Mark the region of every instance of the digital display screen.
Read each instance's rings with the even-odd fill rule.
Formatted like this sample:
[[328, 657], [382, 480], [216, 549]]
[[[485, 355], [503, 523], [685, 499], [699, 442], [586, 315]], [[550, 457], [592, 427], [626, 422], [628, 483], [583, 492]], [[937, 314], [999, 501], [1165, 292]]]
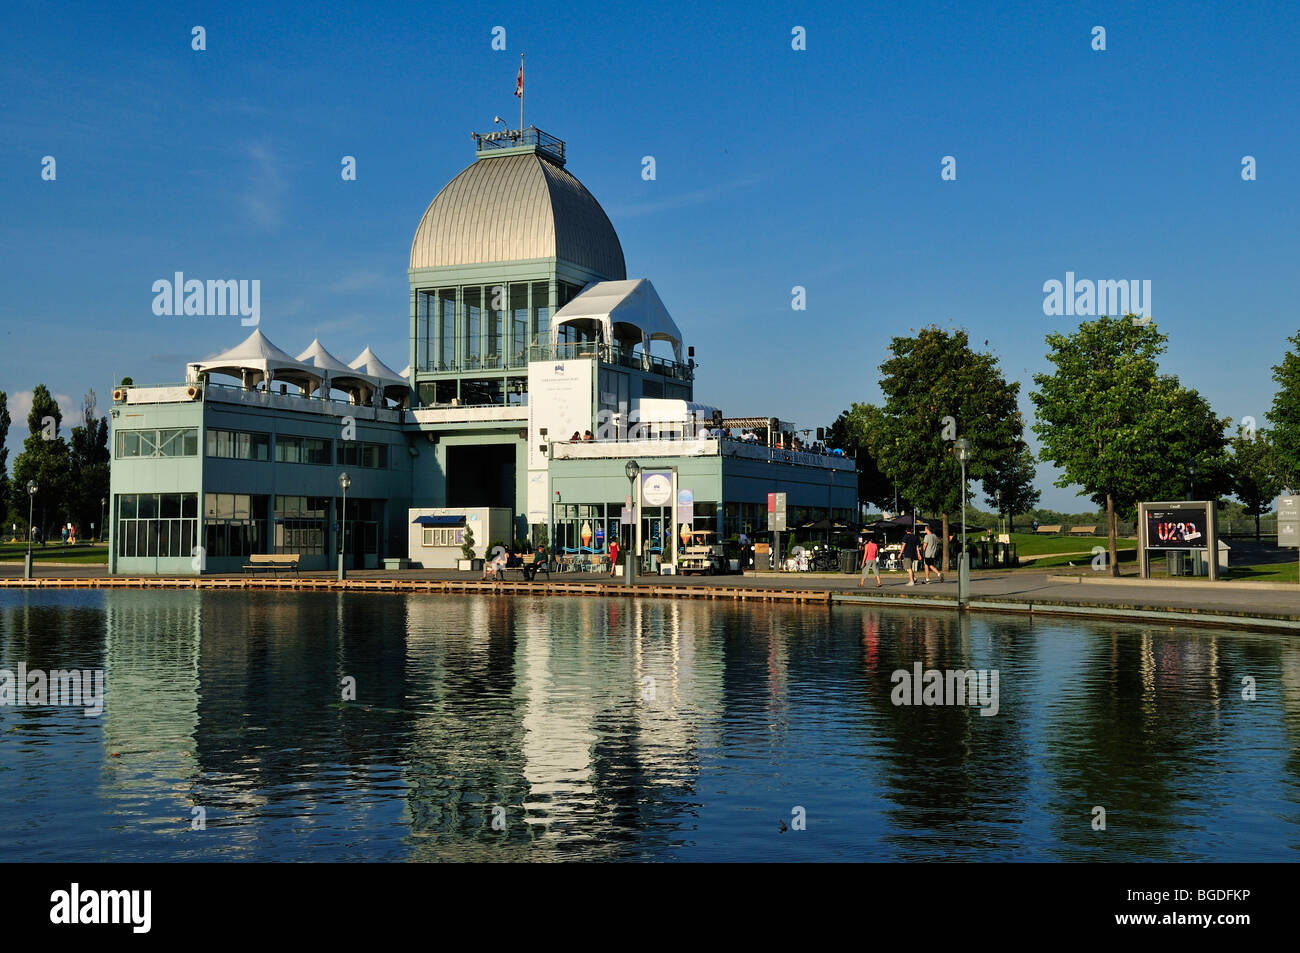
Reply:
[[1192, 509], [1146, 510], [1147, 536], [1146, 547], [1156, 549], [1202, 549], [1207, 547], [1206, 509]]

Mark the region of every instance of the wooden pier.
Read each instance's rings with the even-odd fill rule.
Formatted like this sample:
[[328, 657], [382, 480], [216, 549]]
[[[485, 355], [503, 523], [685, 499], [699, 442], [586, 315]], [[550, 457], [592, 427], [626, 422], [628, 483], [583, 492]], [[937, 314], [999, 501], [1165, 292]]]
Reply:
[[153, 577], [107, 576], [74, 577], [40, 577], [29, 580], [10, 578], [0, 580], [0, 589], [130, 589], [417, 593], [435, 595], [467, 594], [494, 595], [641, 597], [795, 603], [830, 605], [832, 592], [825, 590], [716, 585], [679, 585], [649, 584], [632, 586], [585, 581], [500, 581], [381, 578], [358, 578], [343, 580], [318, 577], [287, 577], [272, 578], [243, 576]]

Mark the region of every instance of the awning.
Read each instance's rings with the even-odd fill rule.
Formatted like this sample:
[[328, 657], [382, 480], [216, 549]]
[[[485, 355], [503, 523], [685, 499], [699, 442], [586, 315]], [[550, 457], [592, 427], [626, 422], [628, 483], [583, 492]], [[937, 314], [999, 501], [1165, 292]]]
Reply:
[[651, 283], [645, 279], [600, 282], [589, 285], [576, 297], [556, 312], [550, 324], [551, 347], [558, 347], [560, 326], [570, 325], [606, 344], [615, 343], [630, 350], [639, 343], [648, 354], [650, 341], [664, 341], [670, 344], [676, 362], [681, 363], [682, 336]]
[[463, 526], [467, 520], [464, 516], [448, 515], [423, 515], [414, 519], [411, 523], [426, 526]]

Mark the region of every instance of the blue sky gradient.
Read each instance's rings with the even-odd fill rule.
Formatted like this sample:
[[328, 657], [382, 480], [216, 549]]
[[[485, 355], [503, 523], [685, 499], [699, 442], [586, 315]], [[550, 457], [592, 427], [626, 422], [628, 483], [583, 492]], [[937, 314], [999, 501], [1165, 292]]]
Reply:
[[[878, 370], [891, 337], [933, 323], [963, 327], [1021, 383], [1025, 416], [1032, 373], [1046, 369], [1044, 336], [1081, 320], [1043, 315], [1043, 282], [1064, 277], [1151, 279], [1155, 321], [1171, 340], [1163, 368], [1204, 393], [1222, 416], [1264, 418], [1274, 393], [1269, 369], [1297, 329], [1298, 79], [1300, 5], [1276, 3], [844, 4], [658, 4], [632, 9], [578, 1], [554, 8], [409, 4], [240, 5], [84, 4], [8, 5], [0, 16], [0, 383], [16, 412], [35, 382], [69, 398], [69, 417], [90, 386], [106, 401], [114, 381], [127, 373], [140, 383], [181, 379], [185, 363], [233, 345], [249, 332], [233, 317], [155, 317], [151, 284], [180, 270], [189, 277], [261, 279], [261, 330], [294, 354], [316, 337], [345, 361], [368, 345], [398, 370], [408, 362], [407, 268], [411, 237], [429, 200], [474, 157], [470, 131], [489, 131], [495, 113], [517, 123], [514, 79], [520, 50], [527, 54], [526, 120], [568, 141], [569, 168], [604, 205], [622, 240], [630, 276], [651, 278], [701, 362], [697, 397], [732, 414], [778, 414], [810, 427], [827, 424], [852, 401], [879, 401]], [[1073, 509], [1084, 505], [1040, 466], [1044, 505]], [[341, 156], [357, 157], [357, 181], [340, 179]], [[942, 156], [957, 158], [957, 181], [940, 181]], [[1241, 180], [1242, 156], [1257, 157], [1258, 181]], [[807, 312], [791, 311], [792, 286], [807, 288]], [[206, 27], [207, 51], [191, 50], [192, 26]], [[507, 28], [507, 52], [490, 49], [495, 25]], [[807, 28], [807, 51], [791, 50], [793, 26]], [[57, 180], [41, 180], [42, 156], [56, 157]], [[1107, 28], [1107, 50], [1091, 49], [1093, 25]], [[640, 178], [644, 155], [656, 157], [657, 180]]]

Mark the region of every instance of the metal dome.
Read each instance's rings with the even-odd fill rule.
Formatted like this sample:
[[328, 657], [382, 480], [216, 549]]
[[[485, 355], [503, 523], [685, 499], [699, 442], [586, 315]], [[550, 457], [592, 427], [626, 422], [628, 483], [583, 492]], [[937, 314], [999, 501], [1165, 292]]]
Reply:
[[427, 208], [411, 243], [410, 268], [417, 269], [534, 259], [558, 258], [609, 280], [626, 279], [625, 261], [618, 237], [604, 210], [586, 188], [568, 171], [534, 152], [479, 158], [444, 187]]

